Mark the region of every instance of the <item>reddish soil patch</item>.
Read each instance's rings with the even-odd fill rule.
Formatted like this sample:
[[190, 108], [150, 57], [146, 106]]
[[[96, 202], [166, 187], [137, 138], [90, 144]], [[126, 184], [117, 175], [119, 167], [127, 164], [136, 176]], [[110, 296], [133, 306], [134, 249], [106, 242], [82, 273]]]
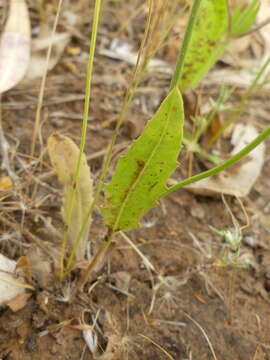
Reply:
[[[268, 153], [262, 175], [244, 204], [251, 223], [244, 233], [241, 255], [249, 265], [245, 268], [219, 267], [213, 265], [222, 252], [222, 244], [219, 236], [209, 229], [209, 225], [219, 229], [233, 228], [233, 224], [221, 199], [196, 196], [184, 189], [161, 201], [161, 206], [146, 216], [140, 229], [129, 232], [128, 236], [153, 265], [156, 271], [150, 271], [143, 261], [120, 235], [115, 247], [101, 270], [93, 275], [83, 291], [64, 302], [65, 293], [70, 287], [71, 293], [79, 275], [75, 273], [62, 283], [56, 277], [47, 287], [35, 282], [35, 290], [24, 308], [14, 313], [7, 307], [0, 308], [0, 359], [5, 360], [50, 360], [109, 359], [152, 360], [156, 359], [207, 360], [213, 359], [224, 360], [270, 360], [270, 264], [269, 245], [270, 195], [269, 186], [270, 160], [268, 143]], [[35, 80], [27, 84], [21, 84], [3, 96], [3, 120], [4, 132], [12, 147], [10, 155], [12, 167], [18, 176], [17, 187], [4, 195], [1, 205], [1, 236], [9, 234], [12, 241], [0, 241], [1, 253], [16, 260], [34, 246], [30, 234], [56, 245], [46, 219], [61, 230], [61, 193], [58, 182], [49, 167], [46, 153], [40, 162], [29, 165], [29, 154], [40, 80]], [[67, 27], [64, 16], [60, 22], [60, 30], [66, 28], [73, 34], [69, 47], [80, 47], [79, 56], [67, 51], [48, 77], [42, 115], [42, 140], [36, 155], [43, 154], [49, 134], [56, 130], [68, 135], [79, 143], [84, 94], [85, 72], [87, 59], [90, 12], [88, 8], [78, 8], [74, 0], [70, 9], [81, 19], [75, 28]], [[89, 163], [96, 180], [99, 174], [105, 147], [111, 134], [131, 70], [130, 65], [96, 54], [91, 120], [86, 152], [89, 156]], [[152, 77], [148, 74], [129, 113], [129, 120], [122, 126], [113, 165], [115, 160], [153, 112], [164, 95], [170, 78], [159, 73]], [[135, 7], [127, 1], [127, 10], [123, 4], [106, 5], [101, 26], [98, 51], [107, 45], [120, 28], [122, 16]], [[94, 318], [99, 347], [95, 356], [87, 349], [82, 333], [82, 322], [93, 325]], [[105, 230], [100, 215], [96, 212], [90, 237], [95, 253], [104, 236]], [[125, 30], [125, 38], [136, 45], [145, 17], [142, 13]], [[244, 219], [239, 203], [234, 198], [227, 198], [228, 203], [237, 220], [242, 223]], [[30, 2], [32, 23], [37, 25], [39, 21], [36, 4]], [[24, 231], [17, 231], [23, 217], [21, 203], [25, 205]], [[265, 99], [255, 98], [256, 106], [267, 107]], [[51, 2], [45, 1], [49, 11]]]

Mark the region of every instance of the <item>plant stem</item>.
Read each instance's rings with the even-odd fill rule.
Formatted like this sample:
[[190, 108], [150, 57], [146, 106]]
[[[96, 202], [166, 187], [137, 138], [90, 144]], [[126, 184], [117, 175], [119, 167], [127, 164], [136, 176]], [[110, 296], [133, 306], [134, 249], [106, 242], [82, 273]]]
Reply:
[[207, 171], [203, 172], [199, 174], [186, 179], [171, 187], [163, 193], [161, 197], [164, 197], [177, 190], [183, 187], [208, 177], [215, 175], [229, 167], [233, 165], [249, 154], [253, 150], [269, 136], [270, 136], [270, 127], [269, 127], [260, 134], [260, 135], [249, 144], [236, 154], [222, 164]]
[[193, 0], [193, 3], [189, 18], [184, 37], [183, 41], [178, 57], [173, 77], [171, 82], [170, 89], [171, 91], [175, 86], [179, 85], [181, 78], [184, 66], [185, 59], [187, 54], [191, 39], [192, 34], [197, 17], [199, 8], [202, 0]]
[[102, 258], [106, 252], [109, 247], [111, 246], [114, 234], [110, 234], [104, 239], [99, 248], [98, 251], [93, 258], [87, 268], [83, 273], [80, 281], [79, 282], [79, 289], [82, 290], [84, 286], [88, 279], [90, 273], [91, 273]]
[[243, 96], [241, 100], [237, 111], [230, 117], [228, 119], [223, 125], [210, 139], [207, 145], [208, 150], [214, 143], [215, 143], [228, 127], [229, 126], [237, 120], [242, 114], [245, 110], [246, 103], [249, 98], [256, 89], [260, 88], [259, 82], [263, 74], [269, 65], [270, 63], [270, 58], [269, 56], [255, 77], [250, 86]]
[[138, 56], [131, 87], [127, 91], [121, 111], [114, 130], [112, 137], [108, 146], [103, 164], [100, 177], [98, 183], [97, 189], [95, 195], [94, 200], [89, 210], [88, 216], [91, 216], [95, 205], [99, 197], [102, 188], [104, 184], [105, 177], [111, 161], [113, 147], [116, 141], [118, 134], [119, 129], [125, 118], [127, 111], [137, 89], [139, 81], [140, 76], [140, 62], [142, 54], [147, 38], [150, 29], [151, 19], [152, 14], [153, 0], [149, 0], [149, 5], [150, 9], [146, 28]]
[[[146, 67], [147, 63], [143, 62], [141, 66], [140, 62], [150, 29], [152, 17], [153, 8], [154, 0], [149, 0], [149, 13], [146, 27], [143, 39], [140, 48], [132, 80], [131, 85], [127, 91], [125, 97], [122, 108], [117, 121], [113, 134], [111, 138], [106, 152], [96, 190], [93, 201], [90, 205], [77, 238], [74, 244], [78, 244], [81, 238], [90, 217], [91, 217], [99, 197], [104, 184], [105, 177], [111, 161], [113, 148], [117, 138], [119, 129], [124, 120], [131, 102], [137, 89], [141, 76]], [[76, 252], [76, 248], [73, 248], [68, 260], [67, 267], [67, 271], [70, 271]]]
[[[102, 0], [96, 0], [95, 5], [93, 17], [92, 31], [89, 52], [89, 59], [88, 61], [85, 94], [84, 111], [82, 126], [82, 132], [81, 137], [80, 150], [77, 164], [75, 174], [73, 181], [73, 189], [71, 195], [70, 201], [68, 206], [67, 225], [69, 226], [70, 221], [72, 214], [74, 204], [75, 196], [76, 189], [80, 173], [82, 160], [83, 155], [86, 141], [88, 121], [89, 115], [89, 109], [91, 93], [91, 84], [93, 69], [94, 58], [96, 43], [99, 21], [100, 17], [101, 3]], [[66, 250], [68, 230], [67, 230], [64, 235], [61, 252], [61, 275], [63, 275], [64, 263], [64, 258]], [[75, 242], [74, 247], [77, 245]]]

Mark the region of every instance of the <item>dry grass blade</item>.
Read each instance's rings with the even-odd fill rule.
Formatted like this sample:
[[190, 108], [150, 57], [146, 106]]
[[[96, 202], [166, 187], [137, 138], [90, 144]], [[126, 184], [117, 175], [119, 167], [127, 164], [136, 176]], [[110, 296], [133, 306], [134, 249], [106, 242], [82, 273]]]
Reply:
[[213, 356], [214, 360], [218, 360], [215, 353], [214, 349], [210, 340], [207, 334], [200, 324], [189, 315], [185, 312], [183, 310], [184, 315], [196, 325], [202, 333], [206, 340]]
[[175, 359], [163, 348], [158, 344], [151, 339], [149, 337], [142, 334], [140, 334], [138, 335], [152, 343], [154, 345], [168, 357], [168, 359], [173, 360]]
[[[36, 113], [35, 122], [32, 139], [31, 150], [30, 154], [33, 156], [35, 151], [37, 137], [40, 125], [41, 113], [42, 105], [44, 96], [46, 81], [49, 64], [49, 62], [51, 55], [53, 44], [53, 42], [51, 41], [50, 45], [48, 47], [46, 59], [46, 63], [41, 83], [39, 95], [38, 100], [37, 110]], [[63, 0], [59, 0], [58, 3], [57, 11], [52, 31], [52, 40], [54, 36], [56, 32], [57, 25], [59, 20], [60, 13], [61, 7], [62, 9]]]
[[132, 248], [140, 257], [143, 261], [144, 264], [148, 269], [153, 271], [156, 272], [156, 271], [153, 265], [148, 259], [134, 244], [131, 240], [125, 233], [121, 231], [120, 233], [121, 235], [124, 239]]

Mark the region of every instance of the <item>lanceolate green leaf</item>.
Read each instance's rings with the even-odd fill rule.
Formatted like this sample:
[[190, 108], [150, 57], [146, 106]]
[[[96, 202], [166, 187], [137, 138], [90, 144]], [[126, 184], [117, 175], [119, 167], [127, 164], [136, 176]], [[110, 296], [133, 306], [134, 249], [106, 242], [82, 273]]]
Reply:
[[245, 34], [251, 27], [254, 23], [256, 19], [260, 6], [260, 0], [251, 0], [249, 4], [245, 7], [245, 1], [242, 1], [235, 10], [232, 16], [231, 25], [231, 35], [236, 37]]
[[121, 230], [129, 230], [139, 226], [139, 220], [148, 210], [157, 205], [157, 202], [166, 189], [166, 183], [170, 175], [177, 168], [177, 160], [180, 150], [182, 141], [184, 117], [182, 99], [178, 89], [174, 88], [163, 102], [155, 115], [148, 123], [143, 133], [131, 146], [127, 154], [119, 160], [116, 170], [111, 183], [105, 186], [105, 204], [102, 211], [106, 224], [113, 232]]
[[182, 91], [186, 90], [188, 88], [195, 88], [222, 54], [224, 51], [228, 43], [225, 37], [228, 31], [228, 17], [227, 0], [205, 0], [201, 3], [197, 19], [192, 35], [191, 40], [186, 57], [183, 71], [179, 86]]

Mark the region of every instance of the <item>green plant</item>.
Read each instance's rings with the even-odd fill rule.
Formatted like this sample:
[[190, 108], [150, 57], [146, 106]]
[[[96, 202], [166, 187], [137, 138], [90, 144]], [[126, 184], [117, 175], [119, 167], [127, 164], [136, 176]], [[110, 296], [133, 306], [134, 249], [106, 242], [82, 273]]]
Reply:
[[[156, 205], [161, 198], [187, 185], [207, 177], [214, 175], [231, 166], [244, 157], [270, 135], [270, 127], [265, 130], [253, 141], [238, 153], [223, 163], [203, 173], [190, 177], [167, 189], [166, 184], [171, 174], [177, 167], [177, 160], [183, 141], [184, 109], [180, 90], [197, 84], [215, 62], [229, 40], [225, 37], [229, 30], [229, 18], [226, 0], [194, 0], [191, 10], [181, 50], [178, 58], [169, 93], [154, 116], [148, 123], [140, 137], [131, 145], [125, 156], [120, 159], [110, 183], [105, 186], [105, 199], [101, 212], [108, 228], [108, 232], [98, 251], [91, 261], [81, 280], [81, 286], [87, 281], [89, 272], [93, 269], [105, 252], [111, 245], [113, 237], [120, 231], [127, 231], [139, 226], [139, 221], [146, 212]], [[96, 192], [81, 224], [66, 261], [65, 256], [67, 251], [66, 244], [67, 231], [64, 236], [62, 254], [62, 277], [71, 270], [78, 247], [88, 225], [94, 208], [104, 186], [104, 180], [111, 160], [112, 150], [120, 126], [136, 90], [142, 71], [146, 65], [145, 61], [140, 69], [140, 60], [151, 24], [149, 16], [147, 24], [147, 30], [144, 37], [133, 79], [131, 86], [127, 93], [113, 136], [108, 147]], [[81, 145], [75, 173], [69, 196], [69, 207], [67, 211], [67, 225], [70, 226], [74, 207], [76, 188], [78, 187], [86, 137], [86, 132], [90, 94], [90, 85], [101, 0], [96, 0], [87, 80], [85, 109]], [[201, 26], [207, 36], [203, 44], [202, 61], [198, 61], [198, 53], [195, 49], [201, 40]], [[217, 34], [213, 35], [212, 19], [215, 26], [221, 20], [221, 25]], [[213, 55], [205, 62], [213, 48]], [[208, 11], [210, 19], [205, 17]], [[211, 34], [207, 31], [211, 27]], [[150, 9], [153, 4], [150, 0]], [[204, 17], [199, 17], [203, 13]]]
[[[187, 54], [182, 79], [180, 83], [181, 90], [184, 91], [189, 88], [196, 88], [203, 78], [217, 61], [229, 44], [233, 39], [244, 35], [248, 32], [255, 21], [260, 7], [260, 0], [252, 0], [247, 4], [243, 1], [239, 1], [232, 14], [229, 10], [228, 1], [207, 1], [202, 3], [199, 13], [199, 19], [195, 25], [189, 50]], [[239, 106], [236, 111], [232, 111], [232, 115], [208, 141], [206, 145], [206, 150], [202, 149], [199, 144], [200, 137], [206, 132], [214, 117], [221, 109], [219, 108], [227, 99], [234, 90], [223, 91], [221, 87], [221, 92], [219, 97], [209, 114], [206, 118], [196, 119], [193, 133], [185, 131], [184, 142], [192, 152], [197, 152], [202, 158], [207, 158], [215, 164], [221, 163], [216, 157], [208, 153], [210, 146], [224, 133], [225, 129], [237, 119], [242, 113], [248, 100], [256, 88], [257, 90], [258, 81], [268, 65], [268, 61], [258, 73], [250, 87], [242, 98]]]

